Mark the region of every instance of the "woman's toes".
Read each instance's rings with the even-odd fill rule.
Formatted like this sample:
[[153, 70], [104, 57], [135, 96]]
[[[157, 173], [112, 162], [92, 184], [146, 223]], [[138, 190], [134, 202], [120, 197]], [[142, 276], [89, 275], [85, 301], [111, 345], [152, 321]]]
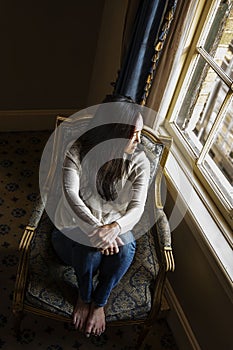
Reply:
[[95, 336], [97, 332], [95, 328], [93, 328], [92, 331], [92, 335]]
[[93, 325], [91, 323], [87, 322], [86, 326], [85, 333], [87, 337], [90, 337], [91, 334], [93, 334]]
[[74, 321], [74, 326], [76, 330], [78, 329], [79, 325], [79, 318], [76, 318]]

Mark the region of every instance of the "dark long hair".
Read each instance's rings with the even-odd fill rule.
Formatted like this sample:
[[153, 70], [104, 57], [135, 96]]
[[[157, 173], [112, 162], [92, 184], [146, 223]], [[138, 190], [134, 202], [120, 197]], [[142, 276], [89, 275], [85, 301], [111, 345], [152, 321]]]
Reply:
[[141, 112], [141, 108], [130, 99], [122, 96], [107, 96], [103, 103], [98, 108], [88, 127], [88, 131], [81, 136], [78, 141], [80, 160], [84, 164], [83, 171], [87, 172], [89, 182], [90, 190], [97, 190], [98, 193], [104, 200], [111, 201], [115, 200], [117, 196], [116, 186], [118, 181], [127, 173], [129, 165], [129, 159], [123, 155], [125, 148], [130, 139], [133, 135], [135, 128], [135, 124]]

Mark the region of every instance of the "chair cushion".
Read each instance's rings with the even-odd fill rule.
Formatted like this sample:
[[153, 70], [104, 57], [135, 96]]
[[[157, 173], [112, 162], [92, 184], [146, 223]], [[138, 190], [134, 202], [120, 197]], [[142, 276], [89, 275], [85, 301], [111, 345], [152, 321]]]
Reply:
[[[45, 212], [44, 212], [34, 236], [31, 246], [29, 261], [29, 275], [26, 293], [25, 303], [64, 316], [71, 317], [74, 305], [76, 301], [78, 293], [78, 286], [73, 267], [65, 266], [56, 255], [51, 244], [51, 233], [54, 227], [52, 223]], [[155, 252], [155, 246], [154, 239], [150, 231], [137, 240], [137, 247], [135, 257], [133, 262], [129, 269], [117, 286], [113, 289], [106, 307], [106, 321], [134, 319], [142, 319], [148, 316], [151, 306], [151, 290], [158, 271], [158, 264]]]

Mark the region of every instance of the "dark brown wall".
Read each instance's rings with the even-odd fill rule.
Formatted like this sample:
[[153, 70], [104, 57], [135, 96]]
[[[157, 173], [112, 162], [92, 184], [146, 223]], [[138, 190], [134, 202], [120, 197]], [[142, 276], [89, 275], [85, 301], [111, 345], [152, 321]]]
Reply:
[[104, 4], [104, 0], [81, 1], [77, 0], [58, 1], [52, 0], [24, 0], [20, 1], [14, 0], [1, 1], [0, 18], [0, 36], [1, 50], [0, 59], [1, 75], [0, 110], [30, 109], [79, 108], [86, 105], [92, 71]]

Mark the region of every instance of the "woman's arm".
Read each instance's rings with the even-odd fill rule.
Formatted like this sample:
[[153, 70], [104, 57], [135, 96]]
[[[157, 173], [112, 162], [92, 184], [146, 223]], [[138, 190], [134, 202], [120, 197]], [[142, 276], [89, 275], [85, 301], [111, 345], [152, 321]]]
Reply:
[[102, 225], [100, 221], [94, 216], [89, 208], [85, 204], [80, 197], [79, 193], [80, 185], [80, 170], [75, 162], [70, 157], [66, 157], [63, 168], [63, 186], [65, 195], [70, 207], [72, 214], [75, 218], [81, 230], [87, 234], [91, 232], [96, 228], [100, 227]]
[[136, 165], [134, 171], [131, 176], [132, 186], [132, 196], [127, 208], [126, 213], [120, 218], [116, 221], [121, 229], [120, 235], [127, 232], [133, 229], [133, 228], [137, 223], [140, 219], [143, 213], [147, 196], [148, 187], [150, 174], [150, 165], [149, 161], [144, 153], [142, 153], [139, 161]]

